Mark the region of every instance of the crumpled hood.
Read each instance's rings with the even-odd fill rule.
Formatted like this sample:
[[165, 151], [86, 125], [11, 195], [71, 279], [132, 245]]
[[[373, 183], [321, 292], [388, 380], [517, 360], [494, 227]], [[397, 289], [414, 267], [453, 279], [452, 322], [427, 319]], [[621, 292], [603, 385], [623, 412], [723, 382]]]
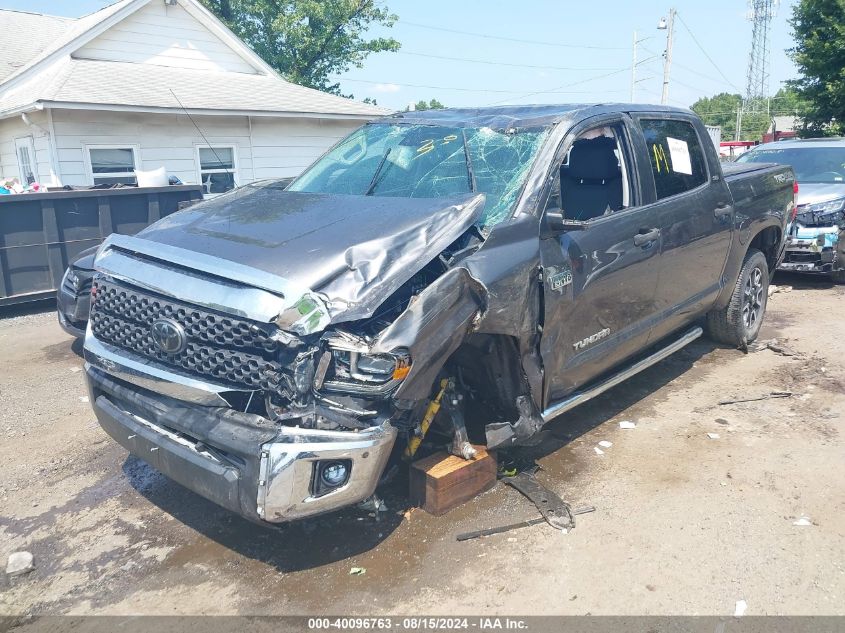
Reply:
[[796, 202], [800, 209], [803, 205], [820, 203], [839, 198], [845, 197], [845, 183], [819, 183], [799, 182], [799, 190]]
[[319, 293], [324, 297], [332, 323], [367, 318], [389, 296], [477, 221], [483, 209], [485, 197], [481, 193], [441, 199], [415, 199], [292, 192], [260, 183], [246, 186], [218, 198], [201, 203], [162, 219], [141, 232], [139, 238], [209, 255], [276, 275], [298, 286]]

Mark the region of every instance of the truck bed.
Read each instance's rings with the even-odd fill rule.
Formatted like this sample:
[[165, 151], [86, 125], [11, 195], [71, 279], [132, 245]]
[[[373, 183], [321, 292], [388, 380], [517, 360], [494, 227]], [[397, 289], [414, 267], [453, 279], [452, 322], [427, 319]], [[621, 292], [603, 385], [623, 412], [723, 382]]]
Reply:
[[721, 165], [725, 179], [729, 181], [737, 178], [743, 175], [761, 171], [765, 171], [775, 167], [782, 167], [775, 163], [744, 163], [726, 162]]

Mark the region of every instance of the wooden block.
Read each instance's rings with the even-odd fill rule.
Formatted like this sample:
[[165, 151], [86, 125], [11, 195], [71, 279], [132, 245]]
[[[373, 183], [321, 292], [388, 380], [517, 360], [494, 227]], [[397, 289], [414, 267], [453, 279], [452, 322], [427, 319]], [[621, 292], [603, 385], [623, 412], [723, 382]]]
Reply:
[[442, 515], [494, 486], [496, 482], [497, 468], [496, 459], [481, 446], [474, 446], [478, 452], [474, 460], [465, 460], [442, 451], [412, 464], [410, 470], [410, 498], [412, 503], [434, 515]]

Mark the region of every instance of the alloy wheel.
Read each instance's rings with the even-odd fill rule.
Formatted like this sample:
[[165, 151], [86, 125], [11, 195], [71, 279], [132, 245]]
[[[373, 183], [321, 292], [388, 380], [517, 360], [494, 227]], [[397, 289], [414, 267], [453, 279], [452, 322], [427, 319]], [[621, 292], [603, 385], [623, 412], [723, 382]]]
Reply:
[[743, 293], [742, 317], [744, 325], [747, 331], [752, 331], [762, 316], [764, 285], [764, 280], [763, 273], [760, 268], [754, 267], [751, 271], [745, 283]]

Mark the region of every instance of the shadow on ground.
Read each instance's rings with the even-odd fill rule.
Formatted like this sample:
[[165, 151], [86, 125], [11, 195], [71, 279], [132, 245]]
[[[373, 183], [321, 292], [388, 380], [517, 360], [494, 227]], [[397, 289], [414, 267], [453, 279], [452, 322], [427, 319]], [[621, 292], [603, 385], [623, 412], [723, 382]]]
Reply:
[[549, 422], [541, 433], [542, 439], [538, 445], [519, 449], [517, 453], [519, 461], [538, 460], [558, 451], [576, 439], [617, 416], [689, 371], [695, 363], [716, 350], [721, 349], [727, 351], [731, 349], [705, 338], [700, 338], [674, 354], [646, 370], [630, 378], [599, 397], [585, 403]]
[[[370, 511], [353, 507], [317, 517], [278, 526], [261, 525], [242, 518], [218, 506], [159, 474], [139, 459], [129, 455], [123, 465], [123, 470], [132, 486], [149, 501], [163, 511], [210, 540], [247, 558], [263, 562], [283, 572], [294, 572], [319, 567], [352, 557], [371, 550], [384, 540], [401, 524], [407, 505], [404, 482], [399, 479], [379, 489], [379, 496], [384, 499], [389, 512], [378, 512], [378, 521]], [[189, 545], [187, 549], [204, 548], [201, 542], [195, 546]]]
[[797, 290], [812, 289], [829, 289], [837, 285], [832, 280], [829, 274], [817, 274], [777, 271], [772, 279], [772, 283], [779, 286], [788, 285]]
[[0, 319], [11, 318], [37, 314], [56, 310], [56, 302], [55, 298], [49, 298], [36, 301], [31, 301], [8, 305], [0, 306]]

